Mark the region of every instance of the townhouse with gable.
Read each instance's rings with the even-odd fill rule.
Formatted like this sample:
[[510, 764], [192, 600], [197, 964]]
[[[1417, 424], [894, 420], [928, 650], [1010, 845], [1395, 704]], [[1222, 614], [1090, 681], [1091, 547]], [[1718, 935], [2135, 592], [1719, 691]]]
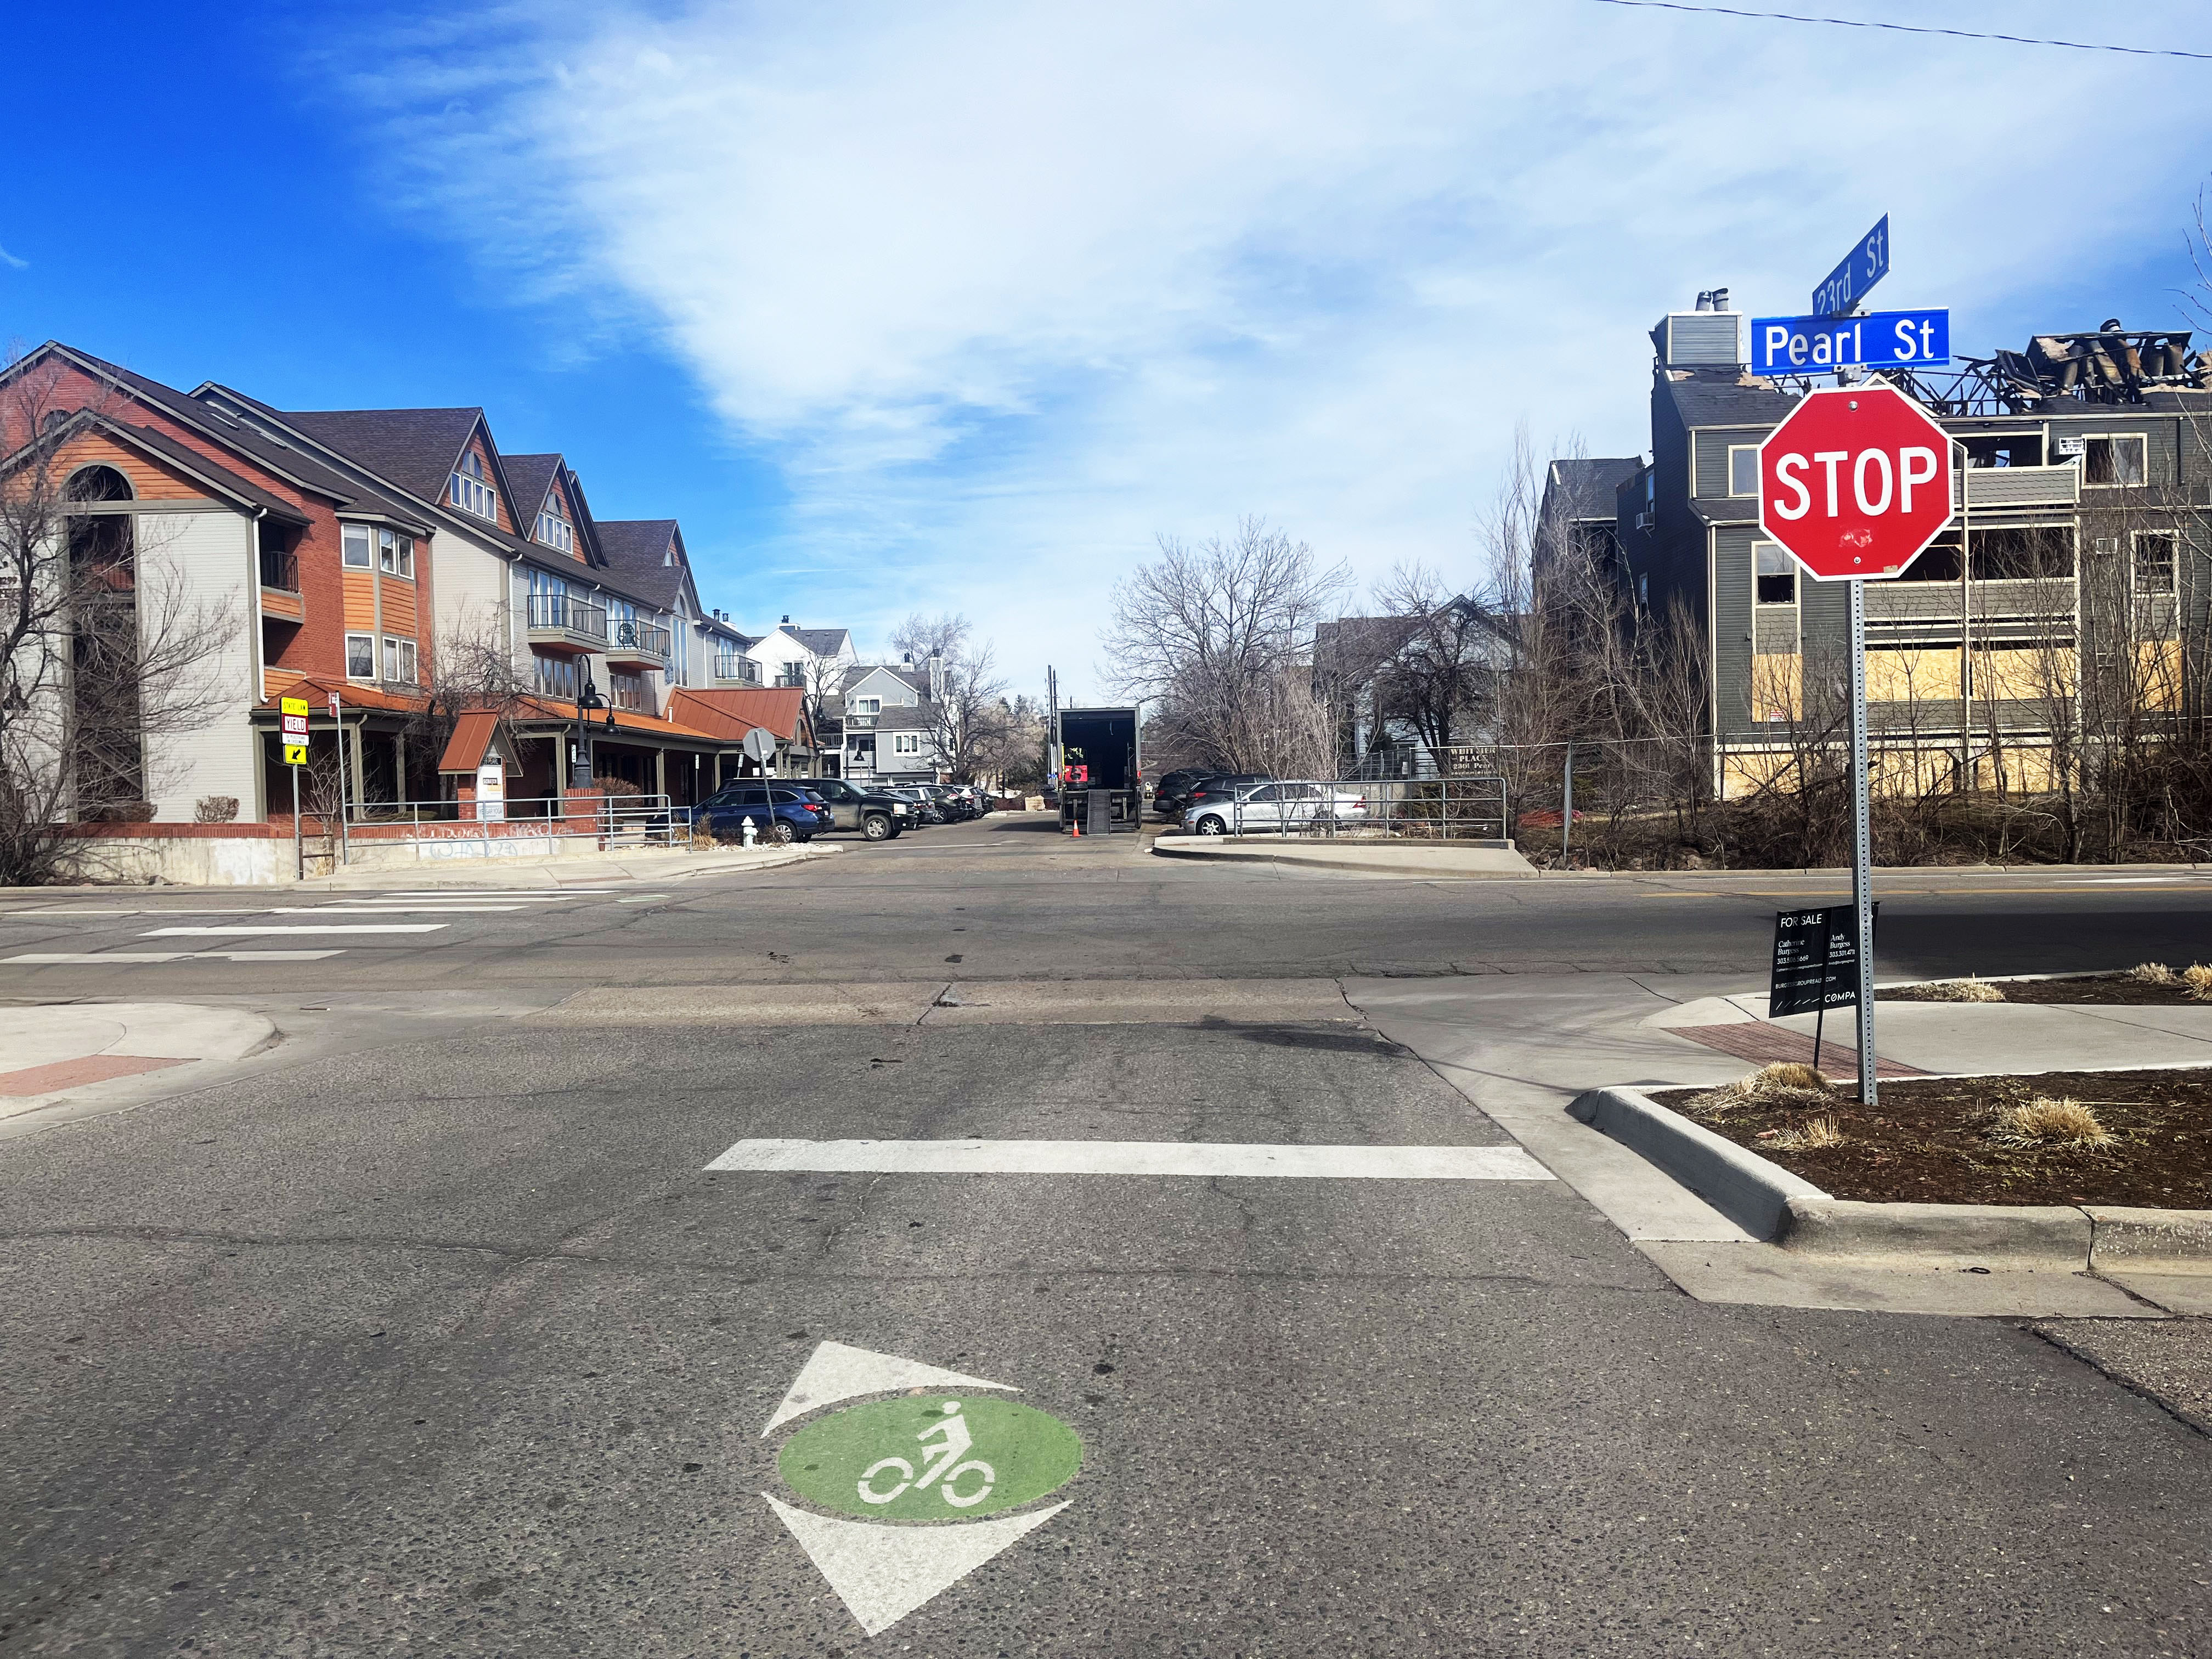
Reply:
[[[675, 520], [598, 520], [574, 471], [560, 454], [503, 455], [480, 408], [285, 411], [213, 380], [185, 393], [59, 343], [47, 342], [0, 375], [10, 422], [36, 427], [4, 434], [11, 457], [40, 445], [66, 477], [71, 518], [138, 592], [180, 592], [221, 624], [220, 643], [193, 666], [214, 692], [214, 715], [174, 740], [79, 731], [72, 764], [103, 768], [105, 802], [128, 796], [126, 817], [186, 822], [206, 798], [234, 798], [248, 820], [289, 813], [289, 783], [276, 744], [279, 698], [308, 699], [317, 755], [343, 754], [349, 809], [363, 818], [450, 804], [489, 757], [517, 810], [615, 778], [680, 805], [702, 799], [725, 777], [755, 769], [738, 752], [746, 731], [765, 726], [777, 737], [776, 771], [805, 773], [817, 761], [804, 685], [767, 684], [756, 640], [703, 605]], [[814, 646], [781, 629], [768, 663], [816, 659]], [[801, 630], [830, 655], [852, 650], [843, 630]]]

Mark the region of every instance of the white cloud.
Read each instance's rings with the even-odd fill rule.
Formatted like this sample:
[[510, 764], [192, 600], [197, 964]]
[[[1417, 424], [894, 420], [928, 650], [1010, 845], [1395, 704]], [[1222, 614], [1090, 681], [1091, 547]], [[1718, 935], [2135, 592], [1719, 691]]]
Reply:
[[[1474, 523], [1522, 419], [1540, 436], [1579, 430], [1600, 453], [1642, 448], [1650, 323], [1718, 283], [1753, 310], [1791, 310], [1862, 229], [1890, 211], [1898, 258], [1883, 299], [1954, 306], [1954, 339], [1976, 349], [2081, 319], [2029, 312], [2040, 295], [2089, 291], [2163, 249], [2179, 250], [2203, 129], [2190, 66], [2151, 60], [1572, 4], [1144, 4], [1109, 8], [696, 5], [675, 10], [509, 8], [474, 55], [465, 20], [384, 81], [413, 190], [528, 294], [644, 323], [690, 366], [733, 433], [781, 466], [793, 501], [778, 544], [741, 556], [761, 592], [728, 595], [746, 614], [793, 611], [877, 631], [908, 606], [966, 608], [1025, 674], [1048, 656], [1082, 672], [1107, 586], [1160, 528], [1201, 532], [1257, 510], [1372, 572], [1413, 556], [1472, 576]], [[2124, 14], [2129, 43], [2197, 45], [2193, 7], [2142, 4]], [[2068, 34], [2106, 16], [2048, 3], [2011, 8], [2008, 29]], [[1976, 26], [1978, 8], [1921, 4], [1908, 21]], [[2166, 311], [2124, 294], [2091, 307]], [[691, 525], [694, 549], [719, 546], [715, 526]]]

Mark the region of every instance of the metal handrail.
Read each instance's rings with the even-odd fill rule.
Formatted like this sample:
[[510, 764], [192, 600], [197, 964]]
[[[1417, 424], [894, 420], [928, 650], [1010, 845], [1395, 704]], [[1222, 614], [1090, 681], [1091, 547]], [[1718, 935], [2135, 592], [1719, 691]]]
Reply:
[[757, 661], [743, 654], [722, 653], [714, 659], [714, 675], [717, 680], [734, 680], [758, 685], [761, 678], [760, 667]]
[[653, 654], [665, 659], [670, 653], [672, 644], [671, 631], [665, 627], [625, 618], [613, 626], [612, 643], [617, 647], [631, 648]]
[[284, 550], [264, 548], [258, 550], [259, 586], [265, 588], [295, 593], [300, 592], [297, 556], [295, 553]]
[[559, 630], [581, 635], [604, 641], [608, 638], [608, 621], [606, 611], [567, 593], [540, 593], [528, 594], [526, 610], [527, 625], [531, 629]]

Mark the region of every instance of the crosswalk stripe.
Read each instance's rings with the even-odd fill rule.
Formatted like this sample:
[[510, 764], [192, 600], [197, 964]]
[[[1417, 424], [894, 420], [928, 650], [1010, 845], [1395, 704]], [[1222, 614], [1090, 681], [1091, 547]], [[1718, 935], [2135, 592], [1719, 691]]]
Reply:
[[181, 936], [351, 934], [376, 933], [416, 933], [443, 930], [444, 923], [388, 924], [364, 923], [343, 925], [307, 925], [288, 924], [168, 927], [147, 930], [141, 937]]
[[0, 959], [6, 963], [62, 964], [161, 963], [179, 961], [223, 960], [245, 963], [319, 960], [344, 953], [342, 949], [291, 951], [228, 951], [143, 952], [131, 951], [25, 953]]
[[511, 913], [522, 909], [522, 906], [501, 904], [483, 905], [327, 905], [307, 907], [271, 907], [270, 914], [359, 915], [483, 914]]
[[708, 1171], [1098, 1175], [1345, 1179], [1547, 1181], [1555, 1177], [1520, 1146], [1317, 1146], [1059, 1140], [817, 1140], [763, 1139], [740, 1140], [705, 1167]]

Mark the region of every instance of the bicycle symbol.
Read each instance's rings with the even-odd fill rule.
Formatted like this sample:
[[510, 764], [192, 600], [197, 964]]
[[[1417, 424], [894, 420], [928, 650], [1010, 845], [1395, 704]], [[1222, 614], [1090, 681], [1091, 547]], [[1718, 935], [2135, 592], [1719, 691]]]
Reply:
[[[990, 1494], [997, 1477], [991, 1465], [975, 1458], [962, 1461], [973, 1444], [959, 1401], [945, 1401], [941, 1407], [944, 1415], [928, 1424], [915, 1437], [923, 1441], [942, 1436], [940, 1444], [925, 1447], [920, 1455], [926, 1468], [917, 1480], [914, 1465], [901, 1456], [884, 1457], [867, 1468], [857, 1484], [861, 1501], [876, 1505], [888, 1504], [910, 1487], [923, 1491], [934, 1484], [948, 1505], [962, 1510], [980, 1503]], [[889, 1491], [876, 1490], [871, 1484], [882, 1473], [896, 1470], [901, 1478]], [[957, 1481], [972, 1471], [981, 1475], [982, 1485], [964, 1494], [956, 1489]]]

